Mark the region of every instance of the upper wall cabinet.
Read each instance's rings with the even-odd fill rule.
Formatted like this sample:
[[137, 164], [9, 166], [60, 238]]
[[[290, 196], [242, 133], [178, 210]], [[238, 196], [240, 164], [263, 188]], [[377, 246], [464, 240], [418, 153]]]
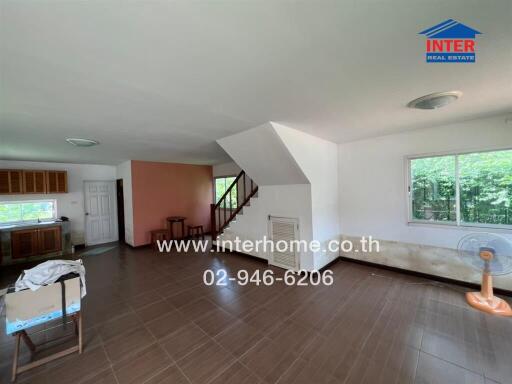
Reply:
[[0, 194], [19, 194], [23, 193], [23, 171], [19, 170], [0, 170]]
[[56, 193], [67, 193], [67, 171], [33, 170], [0, 170], [0, 194], [33, 194]]
[[23, 172], [24, 194], [37, 194], [46, 193], [45, 171], [35, 170], [24, 170]]
[[47, 193], [67, 193], [67, 171], [46, 171], [46, 189]]

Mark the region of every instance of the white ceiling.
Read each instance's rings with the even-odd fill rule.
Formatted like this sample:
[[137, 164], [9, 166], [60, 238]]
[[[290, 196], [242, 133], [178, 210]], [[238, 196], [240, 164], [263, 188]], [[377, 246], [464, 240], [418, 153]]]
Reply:
[[[343, 142], [473, 118], [512, 110], [512, 1], [438, 0], [264, 1], [132, 1], [92, 0], [84, 1], [0, 0], [0, 159], [15, 159], [106, 163], [115, 164], [128, 159], [217, 164], [228, 159], [215, 140], [271, 120], [338, 142]], [[451, 17], [482, 32], [478, 38], [477, 64], [425, 64], [424, 59], [424, 38], [417, 32]], [[465, 93], [460, 101], [441, 110], [429, 111], [409, 110], [404, 105], [412, 99], [432, 92], [459, 89]], [[94, 148], [73, 148], [64, 141], [65, 136], [98, 139], [102, 144]]]

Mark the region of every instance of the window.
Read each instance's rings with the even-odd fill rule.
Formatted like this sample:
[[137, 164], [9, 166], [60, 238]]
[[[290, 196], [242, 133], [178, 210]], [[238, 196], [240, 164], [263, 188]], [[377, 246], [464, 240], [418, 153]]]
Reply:
[[484, 226], [512, 226], [512, 150], [490, 151], [492, 152], [465, 153], [432, 157], [409, 159], [410, 179], [409, 189], [410, 209], [410, 221], [417, 222], [433, 222], [457, 225]]
[[7, 223], [30, 222], [31, 221], [55, 219], [56, 217], [56, 200], [39, 200], [37, 201], [16, 201], [0, 202], [0, 223], [4, 224]]
[[[214, 183], [215, 203], [218, 203], [219, 201], [230, 186], [234, 181], [236, 177], [232, 176], [233, 177], [219, 177], [214, 179]], [[229, 200], [229, 195], [221, 204], [221, 208], [237, 208], [237, 186], [231, 190], [231, 206]]]

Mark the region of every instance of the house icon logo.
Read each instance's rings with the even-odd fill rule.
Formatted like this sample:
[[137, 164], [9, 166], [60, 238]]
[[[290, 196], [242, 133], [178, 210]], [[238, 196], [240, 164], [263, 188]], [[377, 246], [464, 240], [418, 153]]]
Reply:
[[443, 22], [418, 33], [427, 37], [426, 44], [426, 63], [474, 63], [476, 60], [476, 35], [482, 33], [461, 23], [453, 19], [449, 19]]

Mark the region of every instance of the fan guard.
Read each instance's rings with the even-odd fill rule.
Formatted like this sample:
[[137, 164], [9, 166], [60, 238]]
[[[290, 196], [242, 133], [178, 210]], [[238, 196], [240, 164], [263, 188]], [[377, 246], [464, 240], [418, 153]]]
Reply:
[[512, 272], [512, 245], [506, 238], [490, 233], [477, 233], [464, 236], [459, 242], [458, 247], [458, 252], [463, 261], [482, 272], [482, 284], [480, 292], [468, 292], [465, 297], [470, 305], [480, 310], [491, 314], [505, 316], [512, 316], [512, 310], [509, 304], [501, 298], [496, 297], [493, 293], [492, 276], [508, 274]]

